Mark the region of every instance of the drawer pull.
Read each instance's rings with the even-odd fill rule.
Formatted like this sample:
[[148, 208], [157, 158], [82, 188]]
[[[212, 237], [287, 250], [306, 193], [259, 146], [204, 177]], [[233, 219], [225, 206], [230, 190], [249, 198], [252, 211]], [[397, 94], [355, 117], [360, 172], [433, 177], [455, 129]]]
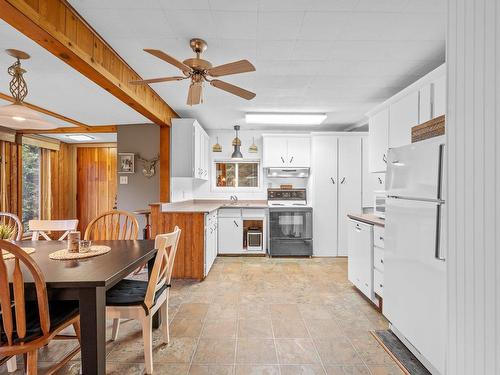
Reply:
[[384, 237], [380, 236], [379, 235], [379, 239], [382, 241], [384, 241]]
[[383, 284], [379, 284], [379, 287], [382, 288], [383, 288]]
[[381, 258], [380, 263], [382, 263], [383, 265], [384, 261], [383, 258], [382, 260]]

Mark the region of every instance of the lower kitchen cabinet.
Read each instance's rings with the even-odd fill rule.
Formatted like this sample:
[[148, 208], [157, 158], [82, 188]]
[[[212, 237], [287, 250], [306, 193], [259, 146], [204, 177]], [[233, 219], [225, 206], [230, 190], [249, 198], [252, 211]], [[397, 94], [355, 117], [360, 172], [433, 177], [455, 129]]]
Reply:
[[241, 217], [220, 217], [218, 226], [219, 230], [218, 251], [219, 254], [228, 254], [241, 253], [243, 249], [243, 221]]
[[373, 225], [363, 223], [353, 220], [349, 220], [348, 241], [349, 239], [348, 262], [348, 279], [364, 294], [371, 300], [373, 297]]
[[266, 233], [266, 210], [259, 208], [223, 208], [218, 210], [218, 254], [246, 254], [255, 253], [253, 254], [265, 253], [266, 249], [265, 243]]
[[208, 274], [217, 256], [218, 238], [218, 219], [217, 210], [205, 214], [205, 276]]

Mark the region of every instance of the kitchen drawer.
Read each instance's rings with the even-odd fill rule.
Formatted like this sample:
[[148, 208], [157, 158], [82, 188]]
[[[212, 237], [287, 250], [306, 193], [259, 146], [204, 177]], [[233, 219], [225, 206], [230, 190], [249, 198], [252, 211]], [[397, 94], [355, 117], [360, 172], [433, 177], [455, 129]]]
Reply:
[[380, 248], [376, 247], [374, 247], [374, 267], [379, 270], [379, 271], [384, 272], [384, 250]]
[[374, 292], [381, 297], [383, 297], [383, 290], [384, 278], [384, 274], [377, 269], [374, 269]]
[[256, 209], [244, 208], [246, 209], [242, 209], [242, 217], [245, 218], [264, 218], [265, 216], [265, 209]]
[[383, 249], [385, 246], [384, 244], [385, 228], [380, 226], [374, 225], [374, 245], [378, 247]]
[[221, 218], [225, 217], [232, 218], [241, 218], [241, 209], [237, 208], [223, 208], [218, 210], [218, 217]]

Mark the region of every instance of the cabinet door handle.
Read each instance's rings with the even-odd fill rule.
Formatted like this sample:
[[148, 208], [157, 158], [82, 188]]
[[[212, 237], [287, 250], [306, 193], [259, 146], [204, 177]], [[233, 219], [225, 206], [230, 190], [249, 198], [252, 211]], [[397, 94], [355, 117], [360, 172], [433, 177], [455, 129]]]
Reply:
[[330, 177], [330, 178], [332, 182], [332, 184], [335, 184], [335, 179], [334, 181], [333, 177]]
[[381, 178], [379, 176], [378, 178], [379, 184], [382, 184], [383, 182]]
[[294, 158], [293, 156], [292, 156], [289, 162], [289, 163], [293, 163], [292, 162]]
[[361, 230], [361, 228], [357, 223], [355, 229], [360, 232]]
[[281, 155], [280, 159], [281, 157], [282, 163], [285, 163], [285, 161], [283, 157]]
[[383, 159], [382, 157], [384, 163], [388, 164], [387, 163], [387, 160], [385, 152], [383, 155]]
[[384, 264], [384, 260], [382, 258], [380, 261], [381, 264]]
[[239, 227], [238, 223], [234, 220], [233, 221], [236, 227]]
[[379, 239], [382, 241], [384, 241], [384, 237], [380, 236], [379, 235]]
[[346, 179], [346, 177], [343, 177], [340, 183], [343, 184], [344, 184], [344, 183]]
[[379, 284], [380, 288], [383, 288], [383, 284]]

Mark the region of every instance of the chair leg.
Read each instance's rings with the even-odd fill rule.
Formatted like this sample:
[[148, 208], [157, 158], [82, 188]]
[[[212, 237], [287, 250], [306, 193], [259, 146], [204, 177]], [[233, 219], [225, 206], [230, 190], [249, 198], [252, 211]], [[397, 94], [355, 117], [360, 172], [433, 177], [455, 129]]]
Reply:
[[142, 327], [143, 335], [144, 351], [146, 374], [152, 374], [153, 372], [152, 344], [152, 319], [150, 314], [142, 319]]
[[18, 369], [17, 368], [16, 356], [12, 356], [7, 362], [7, 369], [9, 373], [14, 372]]
[[37, 370], [38, 354], [38, 350], [36, 349], [27, 353], [27, 362], [26, 375], [37, 375]]
[[80, 322], [79, 320], [73, 323], [73, 327], [75, 331], [75, 334], [80, 344], [81, 342], [80, 326]]
[[165, 302], [160, 308], [161, 324], [161, 328], [163, 336], [164, 343], [168, 344], [170, 340], [169, 339], [169, 330], [168, 309], [168, 304], [166, 300]]
[[113, 318], [112, 335], [112, 339], [114, 342], [117, 338], [120, 326], [120, 320], [119, 318], [115, 318], [114, 320]]

